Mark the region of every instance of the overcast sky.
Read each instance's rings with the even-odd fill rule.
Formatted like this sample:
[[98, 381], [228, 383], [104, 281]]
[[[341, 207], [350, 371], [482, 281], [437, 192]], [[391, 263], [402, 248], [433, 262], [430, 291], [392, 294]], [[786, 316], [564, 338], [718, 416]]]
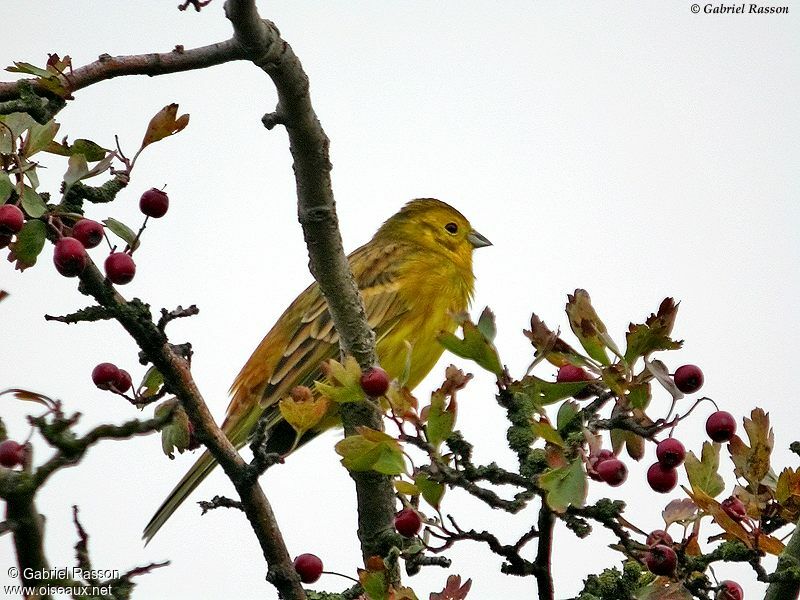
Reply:
[[[533, 351], [521, 333], [534, 311], [553, 327], [568, 328], [562, 305], [576, 286], [589, 290], [597, 310], [620, 344], [628, 321], [644, 319], [668, 295], [681, 301], [675, 336], [686, 341], [684, 350], [662, 357], [671, 368], [694, 362], [706, 371], [705, 393], [739, 417], [759, 405], [770, 412], [776, 433], [775, 470], [798, 463], [786, 448], [797, 436], [795, 342], [800, 339], [798, 257], [800, 170], [800, 3], [789, 3], [789, 14], [692, 14], [690, 2], [295, 2], [259, 2], [260, 14], [274, 21], [299, 55], [311, 80], [313, 103], [331, 142], [334, 187], [346, 250], [354, 249], [408, 199], [438, 197], [459, 208], [495, 246], [477, 251], [475, 313], [488, 304], [497, 313], [501, 359], [520, 377]], [[311, 279], [296, 213], [294, 182], [285, 131], [262, 129], [259, 118], [276, 105], [271, 81], [251, 64], [239, 63], [181, 75], [117, 79], [83, 90], [59, 117], [62, 136], [85, 137], [111, 148], [116, 133], [125, 151], [135, 152], [150, 116], [173, 101], [192, 116], [188, 129], [143, 153], [129, 186], [112, 206], [89, 206], [88, 217], [139, 224], [138, 197], [147, 187], [168, 185], [170, 212], [146, 230], [134, 281], [120, 291], [160, 307], [196, 303], [201, 314], [170, 326], [173, 341], [194, 343], [193, 373], [215, 415], [223, 416], [230, 382], [272, 323]], [[169, 558], [171, 566], [139, 579], [135, 598], [275, 598], [255, 539], [241, 515], [222, 509], [202, 517], [192, 501], [183, 506], [145, 550], [139, 541], [144, 524], [196, 456], [166, 460], [154, 436], [123, 443], [108, 442], [90, 452], [80, 467], [59, 473], [39, 496], [39, 510], [47, 516], [47, 549], [52, 566], [71, 566], [76, 536], [69, 507], [78, 503], [96, 568], [122, 569]], [[96, 363], [111, 360], [141, 378], [136, 347], [113, 322], [72, 326], [44, 322], [42, 315], [67, 313], [88, 303], [71, 281], [56, 274], [48, 247], [37, 267], [21, 274], [0, 263], [0, 287], [12, 294], [1, 304], [0, 387], [27, 387], [64, 400], [67, 409], [84, 413], [80, 428], [137, 417], [135, 409], [91, 385], [90, 372]], [[77, 66], [108, 54], [140, 53], [209, 44], [231, 35], [218, 0], [200, 13], [176, 11], [177, 0], [125, 2], [6, 2], [3, 59], [44, 64], [48, 52], [70, 55]], [[315, 552], [330, 570], [353, 573], [359, 562], [352, 483], [331, 448], [340, 434], [330, 433], [269, 472], [261, 482], [278, 515], [291, 554]], [[532, 598], [535, 581], [501, 576], [498, 559], [481, 546], [464, 544], [451, 551], [452, 570], [429, 569], [409, 581], [422, 599], [442, 587], [449, 571], [474, 580], [472, 598]], [[479, 372], [460, 402], [459, 426], [476, 447], [476, 461], [516, 464], [504, 443], [506, 423], [493, 398], [491, 377]], [[620, 562], [602, 531], [583, 542], [559, 528], [554, 553], [558, 599], [576, 594], [586, 574]], [[651, 448], [619, 489], [594, 484], [589, 500], [605, 496], [627, 500], [630, 520], [646, 530], [656, 527], [668, 498], [651, 492], [643, 482], [655, 448]], [[490, 528], [505, 536], [535, 521], [534, 507], [510, 519], [450, 492], [443, 507], [467, 527]], [[3, 397], [1, 414], [13, 438], [26, 437], [25, 406]], [[676, 430], [688, 448], [699, 451], [708, 405]], [[58, 157], [43, 157], [42, 190], [55, 191], [67, 165]], [[745, 568], [719, 566], [717, 576], [741, 578], [750, 598], [762, 597], [763, 588]], [[222, 473], [215, 471], [191, 500], [234, 492]], [[471, 365], [447, 355], [417, 391], [422, 399], [437, 385], [448, 360], [474, 372]], [[11, 539], [0, 537], [0, 582], [13, 562]], [[348, 582], [326, 575], [317, 587], [339, 591]], [[663, 393], [651, 405], [654, 418], [667, 412], [668, 400]], [[37, 439], [37, 461], [48, 455]]]

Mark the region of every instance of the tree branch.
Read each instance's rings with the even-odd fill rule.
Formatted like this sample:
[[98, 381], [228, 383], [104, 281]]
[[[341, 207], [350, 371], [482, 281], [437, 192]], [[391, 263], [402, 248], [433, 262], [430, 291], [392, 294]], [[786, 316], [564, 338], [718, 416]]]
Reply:
[[[246, 50], [234, 39], [192, 49], [177, 47], [170, 52], [133, 55], [112, 56], [105, 54], [100, 56], [97, 61], [76, 69], [67, 75], [60, 76], [69, 92], [74, 92], [99, 82], [121, 76], [134, 75], [144, 75], [153, 76], [200, 69], [246, 58]], [[52, 95], [34, 79], [26, 79], [21, 81], [0, 83], [0, 102], [18, 100], [27, 88], [39, 94], [46, 96]]]
[[[278, 94], [277, 117], [269, 122], [284, 124], [288, 133], [295, 175], [298, 203], [298, 217], [309, 253], [309, 266], [326, 300], [344, 352], [355, 357], [363, 370], [377, 364], [374, 334], [368, 324], [362, 302], [342, 246], [330, 176], [329, 141], [311, 104], [308, 78], [291, 46], [281, 38], [278, 30], [273, 23], [260, 19], [253, 0], [226, 0], [225, 10], [234, 27], [237, 43], [251, 51], [250, 58], [272, 79]], [[392, 526], [395, 502], [394, 493], [389, 477], [370, 472], [350, 473], [355, 483], [359, 518], [358, 533], [364, 558], [374, 555], [387, 556], [396, 539]], [[381, 413], [376, 403], [369, 401], [341, 406], [342, 419], [346, 435], [352, 435], [359, 425], [379, 430], [383, 429]]]

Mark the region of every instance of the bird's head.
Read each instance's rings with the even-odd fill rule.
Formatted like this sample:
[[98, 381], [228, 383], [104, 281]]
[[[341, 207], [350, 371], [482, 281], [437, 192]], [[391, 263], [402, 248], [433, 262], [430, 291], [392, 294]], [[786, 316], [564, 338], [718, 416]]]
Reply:
[[411, 241], [432, 251], [445, 254], [458, 264], [471, 264], [471, 256], [474, 249], [492, 245], [490, 241], [474, 229], [466, 218], [456, 209], [440, 200], [425, 198], [410, 201], [397, 213], [388, 219], [375, 236], [404, 241]]

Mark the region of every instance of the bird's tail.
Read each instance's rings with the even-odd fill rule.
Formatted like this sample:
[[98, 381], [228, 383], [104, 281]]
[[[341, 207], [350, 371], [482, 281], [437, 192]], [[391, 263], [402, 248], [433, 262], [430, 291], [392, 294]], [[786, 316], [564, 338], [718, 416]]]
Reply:
[[143, 537], [145, 544], [149, 543], [154, 536], [175, 511], [191, 493], [209, 474], [218, 463], [209, 452], [205, 451], [172, 491], [156, 512], [144, 530]]

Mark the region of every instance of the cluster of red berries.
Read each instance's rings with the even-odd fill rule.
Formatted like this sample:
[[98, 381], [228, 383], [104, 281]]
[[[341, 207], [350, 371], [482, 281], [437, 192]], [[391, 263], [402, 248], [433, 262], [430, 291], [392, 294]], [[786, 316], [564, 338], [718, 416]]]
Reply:
[[127, 392], [132, 386], [132, 379], [130, 374], [126, 370], [118, 368], [114, 363], [104, 362], [99, 364], [93, 369], [91, 377], [93, 382], [99, 389], [112, 391], [121, 394]]
[[[88, 257], [86, 250], [98, 246], [104, 238], [103, 225], [90, 219], [81, 219], [72, 228], [72, 235], [59, 239], [55, 246], [53, 260], [58, 272], [66, 277], [74, 277], [81, 274], [88, 263]], [[106, 276], [111, 283], [122, 285], [129, 283], [135, 276], [136, 266], [131, 254], [132, 250], [127, 252], [113, 252], [105, 259], [104, 268]], [[140, 197], [140, 210], [148, 217], [160, 218], [166, 214], [169, 204], [167, 193], [152, 187]]]
[[626, 465], [611, 451], [603, 448], [594, 455], [590, 456], [588, 473], [591, 478], [599, 481], [603, 481], [613, 487], [620, 486], [626, 480], [628, 471]]
[[24, 464], [27, 454], [27, 448], [25, 444], [20, 444], [13, 440], [8, 439], [0, 443], [0, 466], [8, 468], [13, 468]]

